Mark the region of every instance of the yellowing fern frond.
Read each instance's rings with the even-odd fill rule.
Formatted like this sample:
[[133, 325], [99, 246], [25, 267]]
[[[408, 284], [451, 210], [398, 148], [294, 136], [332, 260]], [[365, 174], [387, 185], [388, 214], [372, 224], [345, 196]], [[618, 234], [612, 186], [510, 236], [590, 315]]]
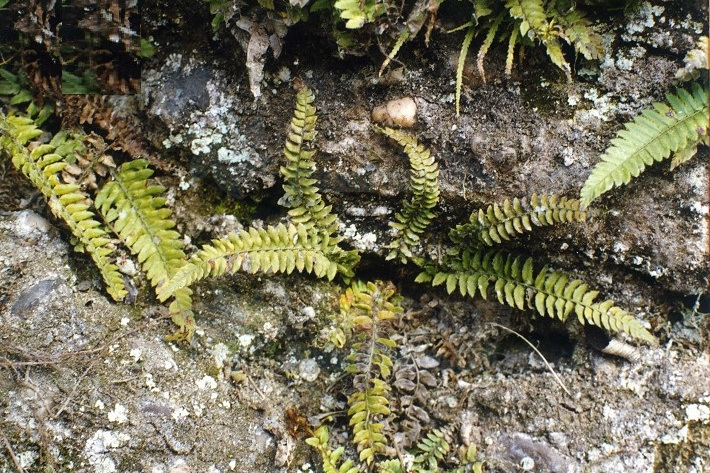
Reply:
[[294, 223], [303, 225], [308, 229], [315, 227], [331, 234], [336, 230], [336, 216], [331, 213], [331, 205], [325, 205], [314, 178], [311, 178], [317, 164], [312, 159], [317, 151], [309, 149], [309, 143], [315, 139], [316, 108], [313, 104], [314, 100], [314, 93], [305, 86], [297, 94], [296, 105], [285, 147], [284, 152], [288, 165], [281, 167], [281, 172], [286, 181], [283, 187], [285, 194], [282, 200], [283, 204], [290, 209], [288, 213]]
[[420, 244], [420, 236], [426, 229], [435, 215], [433, 208], [437, 205], [439, 198], [438, 176], [439, 174], [438, 165], [431, 154], [430, 150], [419, 144], [415, 138], [400, 131], [389, 128], [382, 128], [376, 127], [376, 130], [395, 140], [402, 146], [409, 159], [410, 167], [410, 178], [409, 187], [413, 194], [412, 199], [403, 202], [403, 211], [395, 215], [395, 221], [389, 224], [398, 231], [398, 238], [388, 246], [391, 250], [386, 259], [390, 260], [399, 257], [402, 262], [406, 264], [407, 259], [413, 257], [412, 249]]
[[206, 245], [183, 266], [179, 269], [169, 281], [158, 288], [158, 297], [162, 302], [179, 290], [209, 276], [215, 277], [240, 271], [251, 273], [290, 273], [294, 271], [311, 273], [318, 277], [325, 277], [331, 280], [339, 273], [352, 277], [352, 267], [358, 259], [353, 252], [342, 250], [336, 246], [328, 235], [310, 232], [301, 224], [280, 225], [263, 228], [254, 228], [231, 234], [225, 238], [213, 240], [211, 245]]
[[445, 268], [428, 267], [417, 277], [416, 282], [431, 282], [434, 287], [445, 283], [448, 294], [459, 290], [461, 295], [473, 297], [478, 293], [486, 300], [489, 285], [493, 285], [497, 299], [501, 303], [523, 311], [527, 307], [534, 309], [538, 314], [559, 319], [563, 321], [574, 311], [581, 323], [594, 325], [614, 332], [623, 331], [631, 336], [653, 344], [657, 343], [656, 339], [631, 315], [618, 307], [610, 299], [600, 303], [594, 301], [599, 291], [590, 290], [588, 285], [579, 280], [572, 279], [561, 272], [551, 271], [544, 267], [534, 275], [532, 258], [525, 259], [493, 251], [485, 252], [481, 250], [473, 252], [465, 250], [461, 258], [452, 259]]
[[59, 134], [48, 144], [31, 145], [30, 141], [42, 134], [31, 119], [17, 116], [5, 116], [0, 113], [0, 128], [2, 132], [0, 139], [0, 148], [11, 155], [14, 166], [26, 176], [45, 197], [52, 213], [65, 222], [84, 250], [89, 254], [99, 270], [106, 285], [107, 291], [115, 301], [122, 300], [127, 293], [122, 277], [117, 268], [110, 260], [112, 252], [111, 240], [91, 210], [91, 200], [80, 189], [79, 185], [60, 182], [58, 175], [68, 165], [63, 156], [57, 152], [67, 139], [66, 133]]
[[322, 465], [324, 473], [357, 473], [360, 471], [359, 466], [355, 464], [352, 460], [345, 460], [339, 467], [337, 466], [344, 452], [345, 448], [341, 446], [332, 451], [328, 446], [328, 443], [330, 438], [327, 426], [320, 426], [315, 431], [313, 435], [305, 440], [307, 444], [315, 448], [321, 454]]
[[528, 204], [525, 199], [514, 198], [512, 202], [506, 199], [501, 206], [494, 204], [472, 213], [467, 224], [457, 225], [450, 233], [450, 237], [454, 243], [472, 248], [476, 248], [484, 245], [491, 246], [502, 243], [503, 240], [510, 240], [514, 235], [533, 230], [533, 226], [546, 226], [564, 222], [585, 221], [587, 212], [580, 210], [580, 200], [552, 194], [539, 197], [534, 193]]
[[[172, 212], [165, 206], [164, 187], [157, 185], [149, 185], [148, 180], [153, 173], [145, 159], [138, 159], [123, 164], [116, 172], [112, 173], [113, 181], [106, 183], [96, 196], [95, 205], [105, 220], [124, 243], [137, 258], [150, 284], [157, 290], [164, 284], [187, 262], [179, 232], [174, 231], [175, 222], [170, 219]], [[195, 328], [190, 288], [183, 288], [175, 293], [175, 298], [169, 308], [173, 320], [180, 328], [177, 334], [171, 339], [184, 338], [189, 340]]]
[[584, 209], [595, 199], [612, 188], [627, 184], [653, 163], [667, 158], [673, 153], [682, 153], [697, 146], [708, 138], [708, 89], [695, 82], [690, 92], [680, 89], [674, 94], [666, 95], [669, 105], [655, 102], [653, 110], [646, 110], [625, 125], [609, 147], [601, 157], [602, 161], [595, 166], [581, 190], [581, 201]]

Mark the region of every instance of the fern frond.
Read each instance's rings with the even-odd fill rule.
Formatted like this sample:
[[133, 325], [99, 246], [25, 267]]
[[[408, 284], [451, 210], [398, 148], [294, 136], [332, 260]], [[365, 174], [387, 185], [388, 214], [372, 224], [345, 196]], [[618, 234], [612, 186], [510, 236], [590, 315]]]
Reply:
[[614, 332], [621, 331], [655, 345], [657, 340], [634, 317], [618, 307], [610, 299], [600, 303], [594, 301], [599, 293], [580, 280], [572, 279], [567, 275], [544, 267], [535, 275], [531, 258], [525, 259], [493, 251], [485, 252], [481, 250], [473, 252], [465, 250], [461, 258], [452, 259], [445, 268], [429, 266], [417, 276], [416, 282], [431, 282], [434, 287], [446, 283], [446, 290], [450, 294], [458, 290], [464, 296], [474, 297], [478, 293], [486, 300], [489, 287], [492, 283], [498, 302], [523, 311], [528, 306], [542, 316], [555, 317], [563, 321], [574, 311], [581, 323], [594, 325]]
[[390, 415], [389, 402], [387, 396], [390, 387], [383, 381], [373, 377], [369, 382], [369, 386], [363, 391], [357, 391], [348, 398], [350, 423], [353, 429], [353, 441], [357, 446], [359, 453], [359, 460], [370, 465], [374, 459], [375, 455], [383, 453], [388, 441], [382, 432], [384, 425], [374, 419]]
[[413, 194], [412, 199], [403, 202], [403, 211], [395, 215], [395, 221], [389, 224], [398, 231], [398, 238], [388, 246], [391, 250], [385, 259], [389, 260], [399, 257], [403, 263], [413, 256], [412, 249], [420, 244], [420, 236], [426, 229], [435, 215], [432, 209], [437, 205], [439, 198], [438, 176], [439, 174], [438, 165], [430, 150], [419, 144], [414, 137], [393, 129], [376, 127], [376, 130], [395, 140], [402, 146], [409, 159], [410, 167], [410, 178], [409, 187]]
[[463, 82], [463, 75], [466, 57], [475, 32], [475, 26], [472, 25], [468, 28], [463, 40], [459, 54], [456, 73], [455, 105], [456, 113], [457, 118], [460, 114], [460, 101]]
[[477, 67], [484, 83], [486, 82], [484, 67], [484, 60], [494, 40], [501, 23], [505, 17], [505, 11], [502, 11], [495, 19], [489, 28], [487, 33], [477, 55]]
[[158, 288], [158, 297], [162, 302], [179, 290], [209, 276], [216, 277], [241, 270], [250, 273], [290, 273], [294, 271], [311, 273], [318, 277], [327, 277], [330, 281], [339, 273], [347, 277], [352, 276], [352, 266], [358, 261], [355, 252], [339, 249], [328, 235], [310, 232], [301, 224], [280, 225], [263, 228], [250, 228], [237, 233], [233, 233], [222, 239], [213, 240], [211, 245], [206, 245], [183, 266], [179, 268], [175, 274], [169, 281]]
[[449, 236], [454, 243], [472, 248], [500, 244], [504, 240], [510, 240], [514, 235], [533, 230], [533, 226], [546, 226], [564, 222], [585, 221], [587, 212], [580, 210], [580, 200], [552, 194], [539, 197], [534, 193], [528, 202], [524, 199], [513, 198], [512, 204], [507, 198], [501, 206], [494, 204], [472, 213], [467, 224], [459, 225], [452, 229]]
[[95, 205], [106, 222], [110, 224], [115, 232], [137, 258], [152, 286], [156, 288], [163, 284], [182, 266], [187, 262], [179, 232], [174, 230], [175, 222], [170, 219], [172, 211], [164, 205], [166, 200], [162, 195], [166, 189], [159, 185], [148, 185], [148, 178], [154, 173], [146, 159], [138, 159], [123, 164], [113, 175], [113, 181], [106, 183], [96, 196]]
[[667, 158], [673, 153], [681, 153], [695, 147], [707, 138], [708, 112], [707, 88], [703, 88], [699, 83], [693, 83], [691, 92], [679, 88], [676, 94], [666, 95], [669, 105], [655, 102], [653, 110], [646, 110], [625, 125], [609, 147], [601, 157], [602, 161], [596, 165], [581, 190], [581, 198], [582, 208], [586, 208], [592, 201], [612, 188], [627, 184], [655, 161], [660, 161]]
[[378, 464], [378, 473], [406, 473], [402, 466], [400, 459], [391, 459], [383, 461]]
[[511, 17], [521, 20], [519, 27], [520, 33], [522, 37], [527, 37], [531, 38], [535, 36], [539, 36], [541, 32], [546, 30], [548, 23], [547, 18], [542, 0], [506, 0], [506, 8], [508, 8]]
[[48, 144], [42, 144], [31, 147], [30, 141], [42, 134], [31, 119], [17, 116], [5, 116], [0, 113], [0, 126], [2, 133], [0, 140], [0, 147], [12, 156], [12, 161], [15, 167], [24, 174], [45, 197], [52, 213], [65, 222], [84, 250], [89, 254], [102, 275], [107, 291], [115, 301], [122, 300], [127, 293], [122, 277], [115, 264], [109, 262], [112, 251], [111, 240], [91, 210], [91, 201], [80, 189], [79, 185], [60, 182], [58, 175], [68, 165], [63, 156], [56, 152], [67, 140], [67, 134], [59, 134]]
[[314, 93], [305, 86], [297, 94], [296, 105], [285, 147], [284, 152], [288, 165], [281, 167], [281, 173], [285, 179], [283, 204], [290, 209], [288, 213], [294, 223], [303, 225], [308, 229], [315, 227], [332, 234], [337, 227], [335, 215], [331, 213], [331, 206], [326, 206], [316, 184], [316, 180], [311, 177], [317, 164], [312, 159], [315, 154], [315, 150], [310, 150], [308, 144], [315, 139], [316, 108], [313, 104], [314, 100]]
[[[95, 205], [105, 220], [124, 243], [137, 258], [150, 284], [158, 291], [187, 261], [180, 235], [174, 228], [176, 223], [170, 219], [172, 211], [165, 206], [164, 187], [157, 185], [149, 185], [148, 180], [153, 173], [145, 159], [138, 159], [122, 164], [117, 172], [112, 173], [113, 181], [107, 183], [98, 193], [95, 200]], [[190, 288], [184, 288], [175, 292], [175, 300], [170, 304], [169, 309], [173, 320], [180, 328], [174, 338], [184, 337], [189, 340], [195, 328]]]
[[393, 363], [388, 354], [397, 344], [386, 336], [386, 326], [395, 314], [402, 311], [394, 285], [390, 283], [365, 283], [357, 281], [351, 285], [351, 289], [341, 301], [341, 310], [349, 315], [345, 319], [349, 325], [343, 330], [348, 332], [357, 331], [352, 346], [352, 353], [347, 357], [348, 365], [345, 371], [353, 374], [354, 393], [348, 397], [350, 424], [353, 429], [354, 441], [358, 448], [360, 461], [371, 464], [375, 456], [385, 451], [386, 439], [382, 433], [383, 424], [377, 420], [390, 414], [388, 395], [390, 388], [385, 380], [391, 375]]
[[392, 48], [383, 62], [380, 68], [378, 75], [381, 77], [385, 69], [389, 64], [396, 56], [399, 51], [403, 45], [409, 38], [411, 34], [410, 28], [406, 25], [405, 26], [399, 35]]
[[337, 0], [334, 4], [335, 9], [339, 10], [341, 19], [346, 20], [345, 27], [349, 29], [356, 29], [361, 27], [366, 23], [372, 22], [386, 11], [386, 7], [382, 0]]
[[306, 443], [314, 448], [321, 454], [323, 473], [358, 473], [361, 469], [351, 460], [347, 460], [338, 467], [338, 464], [345, 450], [342, 446], [332, 451], [328, 446], [330, 436], [326, 426], [320, 426], [315, 431], [313, 435], [305, 440]]
[[449, 442], [447, 440], [444, 433], [436, 428], [432, 431], [416, 445], [419, 452], [415, 457], [413, 462], [412, 469], [413, 473], [432, 473], [440, 471], [438, 462], [443, 461], [450, 450]]
[[564, 30], [564, 34], [569, 43], [572, 44], [577, 52], [582, 54], [585, 58], [591, 60], [600, 58], [604, 53], [604, 49], [601, 36], [593, 31], [589, 21], [579, 9], [571, 9], [570, 11], [558, 17], [560, 23]]

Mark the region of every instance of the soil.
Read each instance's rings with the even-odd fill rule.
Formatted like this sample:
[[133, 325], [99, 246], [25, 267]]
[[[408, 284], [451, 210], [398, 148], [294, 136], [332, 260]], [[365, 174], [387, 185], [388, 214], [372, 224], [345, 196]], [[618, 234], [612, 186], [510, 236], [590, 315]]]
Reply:
[[[318, 187], [339, 218], [344, 244], [362, 252], [356, 278], [392, 281], [403, 296], [403, 309], [389, 329], [399, 348], [392, 353], [395, 373], [417, 362], [436, 380], [413, 401], [425, 414], [417, 420], [405, 414], [408, 391], [394, 386], [385, 430], [394, 454], [407, 459], [407, 450], [433, 428], [444, 430], [452, 447], [475, 444], [487, 472], [594, 473], [618, 472], [701, 473], [710, 470], [710, 365], [708, 308], [708, 147], [701, 147], [696, 157], [670, 173], [666, 162], [656, 164], [626, 186], [604, 194], [588, 222], [545, 228], [503, 246], [584, 280], [642, 321], [660, 341], [659, 346], [639, 345], [620, 335], [626, 356], [607, 355], [579, 323], [544, 319], [490, 301], [463, 298], [414, 282], [415, 268], [384, 261], [392, 234], [389, 222], [407, 195], [408, 169], [405, 154], [371, 127], [371, 109], [392, 99], [411, 96], [417, 104], [417, 123], [410, 131], [433, 152], [440, 166], [441, 202], [424, 252], [433, 256], [446, 251], [448, 229], [482, 206], [509, 198], [552, 193], [575, 196], [601, 154], [624, 123], [672, 90], [685, 53], [707, 29], [703, 5], [644, 1], [621, 22], [615, 17], [597, 21], [607, 45], [606, 56], [597, 61], [577, 60], [572, 83], [550, 64], [543, 50], [531, 49], [510, 78], [504, 76], [505, 44], [495, 45], [487, 57], [485, 84], [472, 64], [465, 69], [461, 117], [454, 110], [454, 77], [462, 36], [435, 31], [428, 49], [420, 40], [404, 46], [385, 77], [377, 76], [382, 57], [373, 47], [368, 56], [339, 60], [317, 26], [300, 24], [288, 31], [281, 56], [266, 59], [260, 97], [253, 96], [239, 35], [228, 28], [212, 33], [208, 6], [199, 2], [147, 2], [142, 21], [158, 50], [144, 65], [140, 101], [113, 104], [138, 120], [189, 253], [232, 230], [284, 221], [285, 211], [280, 207], [282, 148], [294, 101], [294, 77], [316, 92]], [[0, 195], [0, 472], [321, 472], [320, 457], [303, 440], [320, 422], [330, 425], [332, 449], [343, 444], [348, 458], [357, 458], [346, 415], [352, 383], [345, 371], [347, 352], [326, 344], [324, 334], [333, 326], [344, 281], [322, 282], [306, 275], [236, 275], [202, 282], [194, 288], [198, 329], [190, 344], [164, 341], [175, 328], [139, 273], [125, 272], [139, 293], [132, 305], [111, 302], [89, 257], [73, 251], [70, 235], [6, 160]], [[548, 364], [510, 329], [522, 334], [543, 355]]]

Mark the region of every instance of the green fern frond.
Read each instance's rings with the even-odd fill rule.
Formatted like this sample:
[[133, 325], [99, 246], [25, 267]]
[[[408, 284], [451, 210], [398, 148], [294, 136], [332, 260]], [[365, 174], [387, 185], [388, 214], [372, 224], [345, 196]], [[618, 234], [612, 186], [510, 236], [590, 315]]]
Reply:
[[353, 429], [353, 441], [357, 446], [359, 453], [359, 461], [371, 464], [375, 456], [384, 452], [388, 441], [382, 432], [385, 425], [374, 420], [383, 416], [388, 416], [391, 412], [388, 406], [389, 402], [387, 398], [390, 389], [386, 382], [376, 378], [369, 379], [368, 387], [364, 390], [355, 392], [348, 398], [350, 423]]
[[67, 141], [67, 134], [59, 134], [48, 144], [31, 145], [30, 141], [42, 134], [31, 119], [17, 116], [5, 116], [0, 113], [0, 128], [2, 132], [0, 139], [0, 147], [12, 156], [13, 165], [25, 175], [46, 198], [51, 212], [66, 223], [85, 251], [89, 254], [99, 270], [106, 285], [107, 291], [115, 301], [122, 300], [127, 293], [122, 277], [117, 267], [109, 261], [113, 250], [109, 236], [96, 219], [91, 209], [91, 201], [80, 189], [79, 185], [60, 182], [58, 175], [68, 165], [63, 156], [56, 152]]
[[410, 37], [411, 33], [410, 29], [405, 25], [394, 44], [392, 48], [383, 62], [380, 68], [378, 76], [382, 76], [385, 69], [389, 64], [396, 56], [399, 51], [403, 45]]
[[657, 340], [634, 317], [618, 307], [610, 299], [600, 303], [594, 302], [599, 291], [590, 290], [588, 285], [579, 280], [572, 279], [567, 275], [544, 267], [534, 275], [532, 258], [525, 259], [493, 251], [485, 252], [481, 250], [473, 252], [465, 250], [461, 258], [453, 258], [444, 269], [430, 266], [417, 276], [416, 282], [431, 282], [434, 287], [445, 283], [449, 295], [457, 290], [464, 296], [474, 297], [478, 293], [486, 300], [488, 288], [492, 283], [498, 302], [523, 311], [529, 307], [541, 315], [559, 319], [563, 321], [574, 311], [581, 323], [594, 325], [614, 332], [621, 331], [655, 345]]
[[708, 89], [695, 82], [692, 86], [692, 94], [680, 88], [676, 94], [666, 95], [669, 105], [655, 102], [653, 110], [646, 110], [625, 125], [609, 147], [601, 157], [602, 161], [596, 165], [581, 190], [581, 198], [582, 208], [586, 208], [592, 201], [612, 188], [627, 184], [655, 161], [660, 161], [667, 158], [673, 153], [682, 153], [695, 147], [707, 139], [708, 113]]
[[306, 443], [314, 448], [321, 454], [323, 473], [358, 473], [361, 469], [351, 460], [347, 460], [338, 467], [340, 461], [345, 449], [341, 446], [334, 450], [332, 450], [327, 446], [330, 438], [327, 426], [320, 426], [315, 431], [313, 435], [305, 440]]
[[444, 433], [436, 428], [432, 431], [416, 445], [419, 452], [415, 457], [413, 462], [412, 469], [412, 473], [432, 473], [440, 471], [438, 463], [444, 460], [451, 449]]
[[398, 238], [388, 246], [391, 250], [385, 259], [389, 260], [399, 257], [402, 262], [406, 264], [408, 258], [413, 258], [412, 249], [420, 244], [420, 236], [426, 229], [436, 214], [431, 210], [437, 205], [439, 198], [438, 176], [439, 174], [438, 165], [430, 150], [419, 144], [415, 138], [399, 131], [389, 128], [374, 127], [380, 132], [395, 140], [402, 146], [409, 159], [410, 167], [410, 178], [409, 187], [413, 194], [412, 199], [403, 202], [403, 211], [395, 215], [395, 221], [389, 224], [398, 231]]
[[341, 19], [346, 20], [345, 27], [348, 29], [356, 29], [361, 27], [366, 23], [372, 22], [386, 11], [386, 4], [381, 0], [337, 0], [334, 4], [335, 9], [339, 10]]
[[[148, 167], [149, 162], [144, 159], [137, 159], [121, 165], [117, 172], [112, 173], [113, 181], [106, 183], [96, 196], [95, 206], [122, 241], [137, 258], [150, 284], [158, 290], [187, 262], [179, 232], [174, 230], [175, 222], [170, 219], [172, 212], [165, 206], [164, 187], [157, 185], [148, 185], [148, 180], [153, 173]], [[170, 304], [169, 308], [173, 321], [181, 328], [173, 338], [190, 338], [195, 328], [190, 289], [184, 288], [175, 292], [175, 300]]]
[[520, 33], [522, 37], [530, 37], [539, 36], [542, 32], [546, 30], [548, 23], [547, 18], [542, 0], [506, 0], [506, 7], [510, 11], [510, 16], [516, 19], [521, 20], [519, 26]]
[[464, 37], [459, 54], [456, 73], [455, 107], [457, 118], [460, 114], [460, 101], [463, 82], [463, 75], [466, 57], [476, 30], [475, 26], [471, 25], [468, 29]]
[[365, 283], [357, 281], [351, 285], [351, 289], [341, 301], [342, 311], [346, 313], [344, 332], [355, 332], [351, 355], [347, 356], [348, 365], [344, 371], [353, 374], [354, 393], [348, 397], [350, 424], [353, 428], [354, 442], [358, 448], [360, 461], [371, 464], [375, 456], [385, 451], [386, 439], [382, 433], [383, 424], [377, 420], [390, 414], [388, 395], [390, 388], [385, 380], [391, 375], [393, 363], [388, 354], [397, 344], [386, 336], [386, 329], [389, 321], [398, 313], [402, 311], [394, 285], [390, 283]]
[[377, 465], [378, 467], [378, 473], [406, 473], [402, 466], [400, 459], [390, 459], [381, 462]]
[[312, 159], [315, 154], [315, 150], [310, 150], [308, 144], [315, 139], [316, 108], [313, 104], [314, 100], [314, 93], [305, 86], [297, 94], [296, 105], [285, 147], [284, 152], [288, 165], [280, 167], [286, 182], [283, 186], [285, 193], [283, 200], [284, 205], [290, 209], [288, 213], [294, 223], [303, 225], [308, 229], [316, 227], [332, 234], [337, 227], [335, 214], [331, 214], [331, 206], [326, 206], [316, 184], [316, 180], [311, 177], [317, 164]]
[[515, 198], [510, 202], [507, 198], [501, 206], [494, 204], [472, 213], [467, 224], [459, 225], [452, 229], [449, 236], [454, 243], [471, 248], [500, 244], [504, 240], [510, 240], [514, 235], [533, 230], [533, 226], [546, 226], [564, 222], [585, 221], [587, 212], [580, 210], [580, 201], [576, 199], [571, 199], [553, 194], [539, 197], [534, 193], [528, 202]]
[[355, 252], [339, 249], [328, 235], [310, 232], [301, 224], [280, 225], [263, 228], [250, 228], [237, 233], [233, 233], [222, 239], [213, 240], [211, 245], [206, 245], [183, 266], [179, 268], [173, 277], [169, 281], [158, 288], [158, 297], [162, 302], [179, 290], [209, 276], [215, 277], [240, 271], [251, 273], [263, 272], [268, 273], [290, 273], [294, 271], [311, 273], [318, 277], [327, 277], [330, 281], [339, 273], [347, 277], [352, 276], [352, 266], [358, 261]]
[[484, 60], [494, 40], [501, 23], [505, 17], [505, 11], [502, 11], [495, 19], [489, 28], [487, 33], [477, 55], [477, 67], [484, 83], [486, 82], [484, 66]]
[[182, 266], [187, 262], [179, 232], [174, 230], [175, 222], [170, 219], [172, 212], [165, 205], [166, 200], [162, 195], [166, 189], [159, 185], [148, 185], [148, 178], [154, 173], [148, 166], [149, 162], [144, 159], [138, 159], [123, 164], [113, 175], [113, 181], [106, 183], [96, 196], [95, 205], [106, 221], [137, 258], [152, 286], [156, 288], [163, 284]]
[[591, 60], [601, 58], [604, 53], [604, 49], [601, 36], [593, 31], [589, 21], [579, 9], [572, 9], [563, 15], [558, 16], [558, 20], [564, 31], [564, 35], [569, 43], [573, 45], [576, 51], [581, 54], [587, 59]]

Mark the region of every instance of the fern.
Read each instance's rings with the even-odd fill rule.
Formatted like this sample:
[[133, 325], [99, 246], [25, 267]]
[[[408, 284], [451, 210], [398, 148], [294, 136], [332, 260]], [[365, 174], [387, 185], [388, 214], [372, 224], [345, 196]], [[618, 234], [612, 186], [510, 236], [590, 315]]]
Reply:
[[358, 473], [361, 469], [351, 460], [347, 460], [338, 467], [338, 463], [343, 455], [345, 449], [341, 446], [332, 451], [328, 446], [330, 436], [326, 426], [320, 426], [315, 431], [313, 435], [305, 440], [307, 444], [315, 448], [321, 454], [323, 473]]
[[206, 245], [184, 265], [180, 267], [170, 281], [158, 287], [158, 299], [164, 301], [179, 290], [209, 276], [215, 277], [242, 270], [246, 272], [285, 273], [290, 274], [294, 271], [312, 273], [318, 277], [326, 277], [331, 281], [339, 272], [347, 277], [352, 276], [352, 267], [357, 261], [357, 256], [354, 252], [341, 250], [328, 235], [309, 232], [302, 224], [279, 225], [262, 228], [250, 228], [237, 233], [233, 233], [222, 239], [213, 240], [211, 245]]
[[403, 211], [395, 215], [395, 221], [389, 224], [398, 231], [398, 238], [388, 246], [391, 250], [385, 259], [389, 260], [399, 257], [402, 262], [406, 264], [408, 258], [413, 258], [412, 248], [420, 244], [420, 236], [426, 229], [436, 214], [431, 210], [437, 205], [439, 198], [438, 176], [439, 174], [438, 165], [428, 149], [418, 143], [416, 139], [397, 130], [376, 127], [377, 130], [395, 140], [402, 146], [409, 159], [410, 167], [410, 179], [409, 186], [413, 193], [411, 200], [403, 202]]
[[385, 336], [385, 326], [397, 313], [402, 311], [394, 286], [390, 283], [363, 283], [358, 281], [352, 284], [353, 303], [348, 307], [352, 314], [352, 327], [358, 331], [352, 346], [352, 352], [347, 359], [349, 363], [345, 371], [354, 374], [353, 383], [356, 391], [348, 397], [350, 423], [353, 429], [354, 441], [357, 445], [359, 453], [359, 460], [370, 465], [376, 455], [385, 451], [386, 439], [382, 432], [384, 425], [377, 419], [390, 414], [388, 396], [390, 388], [386, 380], [391, 374], [393, 363], [387, 353], [396, 346], [395, 342]]
[[386, 12], [386, 2], [379, 0], [336, 0], [334, 4], [334, 8], [340, 11], [339, 15], [341, 19], [346, 20], [345, 27], [348, 29], [356, 29], [360, 28], [366, 23], [370, 23]]
[[587, 284], [556, 271], [551, 271], [544, 267], [534, 275], [532, 258], [525, 259], [493, 251], [486, 252], [464, 250], [461, 258], [452, 258], [444, 269], [433, 266], [425, 266], [425, 270], [417, 276], [416, 282], [431, 282], [434, 287], [446, 283], [446, 290], [450, 294], [458, 289], [461, 295], [473, 297], [478, 293], [486, 300], [489, 284], [493, 285], [498, 302], [520, 310], [530, 307], [542, 316], [556, 317], [563, 321], [574, 311], [581, 323], [594, 325], [615, 332], [620, 331], [653, 344], [657, 343], [656, 339], [631, 315], [614, 305], [610, 299], [600, 303], [594, 302], [599, 291], [590, 290]]
[[516, 234], [521, 234], [527, 231], [532, 231], [533, 226], [546, 226], [565, 222], [582, 221], [586, 220], [586, 212], [580, 210], [580, 201], [552, 194], [539, 197], [534, 193], [529, 203], [517, 198], [513, 199], [512, 204], [507, 198], [501, 206], [494, 204], [472, 213], [467, 224], [456, 226], [450, 233], [450, 237], [454, 243], [464, 246], [475, 248], [500, 244], [504, 240], [509, 240]]
[[[171, 210], [165, 207], [164, 188], [158, 185], [148, 185], [148, 179], [154, 172], [148, 168], [148, 160], [138, 159], [124, 164], [113, 175], [114, 180], [105, 184], [96, 196], [95, 205], [107, 223], [111, 225], [113, 230], [137, 258], [150, 283], [157, 291], [187, 262], [179, 232], [174, 231], [175, 223], [170, 219]], [[194, 318], [191, 308], [191, 289], [183, 288], [175, 293], [175, 299], [169, 308], [174, 322], [180, 327], [180, 331], [188, 340], [194, 330]]]
[[592, 201], [612, 188], [627, 184], [655, 161], [660, 161], [667, 158], [672, 154], [686, 153], [707, 139], [708, 113], [707, 88], [703, 88], [699, 83], [693, 83], [691, 92], [681, 89], [675, 94], [669, 94], [665, 97], [670, 105], [655, 102], [653, 110], [646, 110], [625, 125], [609, 147], [601, 157], [602, 161], [595, 166], [582, 188], [581, 193], [582, 208], [586, 208]]
[[13, 116], [6, 117], [0, 113], [0, 128], [2, 132], [0, 139], [0, 147], [12, 156], [12, 161], [15, 167], [24, 174], [45, 197], [52, 213], [65, 222], [84, 250], [89, 254], [99, 270], [106, 285], [107, 291], [115, 301], [122, 300], [127, 293], [122, 277], [117, 268], [110, 260], [112, 252], [111, 240], [91, 210], [91, 200], [82, 192], [77, 184], [61, 183], [57, 175], [68, 165], [63, 155], [59, 154], [61, 148], [72, 149], [67, 143], [67, 135], [63, 133], [57, 134], [49, 144], [30, 145], [30, 141], [42, 134], [31, 118]]
[[449, 442], [447, 441], [444, 433], [437, 429], [435, 429], [417, 444], [417, 448], [420, 452], [415, 456], [412, 468], [412, 473], [432, 473], [440, 471], [438, 463], [444, 460], [450, 449]]
[[315, 227], [332, 234], [337, 227], [335, 215], [331, 214], [331, 206], [326, 206], [312, 176], [316, 166], [312, 158], [316, 151], [307, 149], [308, 143], [314, 140], [315, 136], [316, 111], [313, 92], [304, 86], [297, 94], [296, 105], [284, 151], [287, 162], [286, 166], [281, 166], [281, 172], [286, 181], [283, 187], [285, 194], [282, 200], [283, 204], [291, 209], [288, 213], [294, 223], [303, 225], [308, 229]]

